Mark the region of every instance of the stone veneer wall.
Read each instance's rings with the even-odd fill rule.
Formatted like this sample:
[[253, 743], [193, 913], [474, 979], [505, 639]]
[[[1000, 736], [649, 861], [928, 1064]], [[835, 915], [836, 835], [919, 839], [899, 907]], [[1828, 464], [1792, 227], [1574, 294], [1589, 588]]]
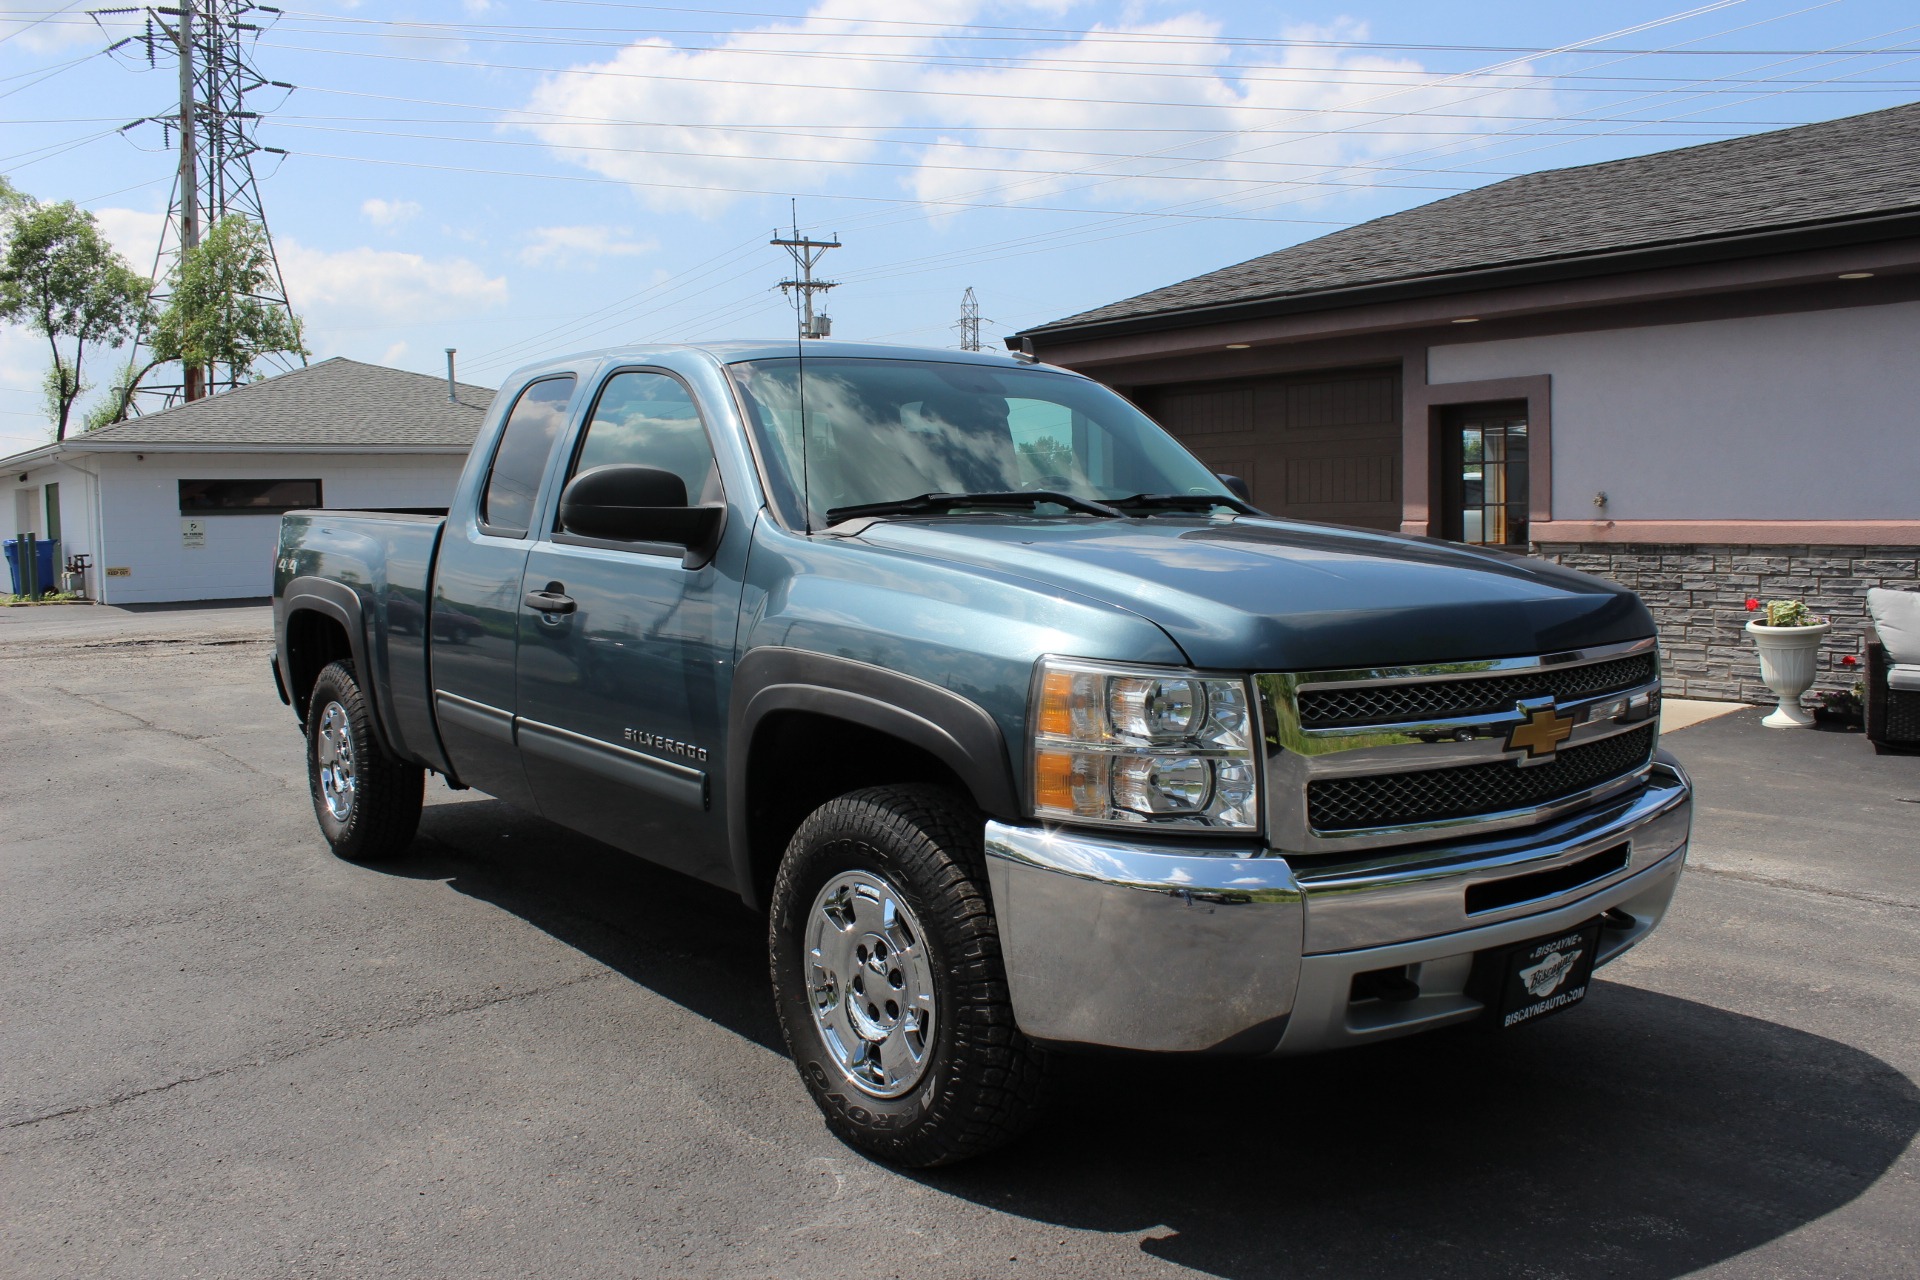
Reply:
[[1573, 568], [1617, 581], [1640, 594], [1660, 626], [1664, 686], [1670, 695], [1769, 704], [1774, 697], [1760, 681], [1754, 646], [1742, 629], [1753, 616], [1745, 608], [1746, 599], [1802, 599], [1814, 613], [1830, 616], [1835, 624], [1823, 642], [1815, 689], [1844, 689], [1861, 678], [1862, 667], [1844, 665], [1842, 656], [1862, 654], [1869, 629], [1864, 593], [1874, 586], [1920, 591], [1920, 546], [1858, 546], [1535, 543], [1533, 553]]

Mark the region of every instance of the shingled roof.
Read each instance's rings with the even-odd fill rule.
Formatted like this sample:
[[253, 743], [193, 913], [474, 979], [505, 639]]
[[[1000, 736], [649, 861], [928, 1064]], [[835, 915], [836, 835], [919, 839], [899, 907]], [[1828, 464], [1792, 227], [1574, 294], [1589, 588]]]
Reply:
[[337, 357], [233, 390], [68, 438], [65, 446], [82, 450], [126, 446], [245, 449], [256, 446], [281, 450], [294, 446], [380, 450], [384, 448], [465, 450], [472, 445], [494, 393], [490, 388], [458, 383], [458, 401], [449, 401], [445, 379]]
[[1920, 209], [1920, 102], [1862, 115], [1616, 161], [1522, 175], [1395, 214], [1029, 330], [1041, 334], [1151, 317], [1200, 319], [1194, 313], [1406, 282], [1438, 282], [1466, 273], [1706, 241], [1799, 226], [1811, 226]]

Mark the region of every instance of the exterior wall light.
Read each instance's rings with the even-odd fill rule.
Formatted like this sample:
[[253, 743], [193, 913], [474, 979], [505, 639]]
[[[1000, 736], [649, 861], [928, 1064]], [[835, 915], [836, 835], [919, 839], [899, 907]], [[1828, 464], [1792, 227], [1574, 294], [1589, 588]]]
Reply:
[[1468, 324], [1478, 322], [1479, 317], [1461, 317], [1452, 319], [1451, 323], [1456, 324]]
[[1249, 349], [1252, 344], [1246, 343], [1230, 343], [1225, 345], [1227, 350], [1242, 350]]
[[1854, 280], [1872, 278], [1875, 273], [1868, 271], [1858, 271], [1852, 272], [1840, 273], [1837, 278], [1844, 280]]

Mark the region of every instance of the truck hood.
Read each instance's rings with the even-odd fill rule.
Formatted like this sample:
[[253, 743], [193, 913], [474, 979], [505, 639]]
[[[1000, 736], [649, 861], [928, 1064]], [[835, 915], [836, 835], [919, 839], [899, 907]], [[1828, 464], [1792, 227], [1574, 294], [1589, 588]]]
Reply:
[[1533, 655], [1643, 638], [1655, 634], [1654, 621], [1635, 595], [1615, 584], [1535, 559], [1434, 540], [1299, 522], [1245, 518], [1223, 521], [1178, 517], [1114, 520], [949, 517], [936, 520], [890, 520], [872, 524], [858, 539], [900, 552], [991, 569], [1051, 588], [1111, 602], [1157, 623], [1199, 668], [1270, 670], [1344, 669]]

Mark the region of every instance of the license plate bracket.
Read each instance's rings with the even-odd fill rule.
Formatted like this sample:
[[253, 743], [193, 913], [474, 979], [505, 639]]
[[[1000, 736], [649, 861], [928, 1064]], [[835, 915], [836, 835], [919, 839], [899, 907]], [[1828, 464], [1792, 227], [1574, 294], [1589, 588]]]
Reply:
[[1478, 953], [1469, 991], [1487, 1007], [1486, 1021], [1495, 1029], [1509, 1029], [1582, 1003], [1590, 985], [1601, 933], [1601, 920], [1597, 917], [1578, 925], [1524, 942]]

